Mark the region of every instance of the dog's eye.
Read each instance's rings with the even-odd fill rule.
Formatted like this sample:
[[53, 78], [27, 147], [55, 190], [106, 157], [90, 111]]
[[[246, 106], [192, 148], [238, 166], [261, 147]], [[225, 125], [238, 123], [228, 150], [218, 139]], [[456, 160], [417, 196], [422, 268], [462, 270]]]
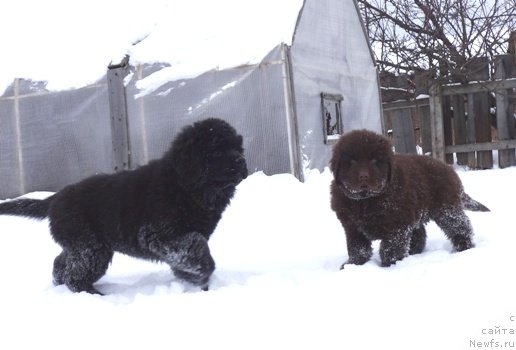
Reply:
[[346, 164], [350, 164], [353, 165], [357, 163], [357, 160], [351, 156], [346, 154], [343, 154], [341, 158], [342, 162]]

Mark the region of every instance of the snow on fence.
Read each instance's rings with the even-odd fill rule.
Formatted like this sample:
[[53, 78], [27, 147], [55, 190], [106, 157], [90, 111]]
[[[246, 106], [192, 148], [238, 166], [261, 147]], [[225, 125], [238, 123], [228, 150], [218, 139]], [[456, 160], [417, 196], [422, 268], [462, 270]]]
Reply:
[[506, 55], [498, 57], [494, 81], [478, 81], [465, 84], [434, 84], [430, 86], [429, 96], [411, 101], [396, 101], [383, 104], [384, 115], [387, 119], [386, 126], [391, 127], [396, 151], [403, 153], [416, 153], [416, 144], [420, 145], [424, 153], [431, 153], [435, 157], [451, 164], [455, 161], [460, 165], [466, 165], [472, 168], [485, 169], [493, 167], [493, 150], [498, 150], [498, 163], [501, 168], [516, 165], [515, 151], [516, 147], [516, 94], [516, 78], [511, 78], [515, 73], [513, 57]]

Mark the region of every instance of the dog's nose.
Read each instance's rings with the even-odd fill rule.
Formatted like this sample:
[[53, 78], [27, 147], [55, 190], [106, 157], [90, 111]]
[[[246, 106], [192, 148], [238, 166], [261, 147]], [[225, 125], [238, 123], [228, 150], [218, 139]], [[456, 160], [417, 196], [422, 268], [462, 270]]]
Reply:
[[237, 158], [235, 162], [239, 166], [241, 170], [241, 174], [243, 178], [243, 179], [247, 178], [248, 174], [247, 164], [245, 158], [242, 156], [241, 156]]
[[364, 170], [359, 172], [358, 178], [360, 182], [365, 182], [369, 181], [370, 177], [369, 172], [368, 172]]

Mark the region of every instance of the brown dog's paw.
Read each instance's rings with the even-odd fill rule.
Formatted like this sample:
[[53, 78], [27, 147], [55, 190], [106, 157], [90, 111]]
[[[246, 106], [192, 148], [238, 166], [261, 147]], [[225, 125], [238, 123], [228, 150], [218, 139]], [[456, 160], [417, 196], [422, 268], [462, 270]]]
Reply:
[[363, 265], [370, 260], [368, 259], [370, 258], [361, 258], [359, 259], [349, 259], [341, 265], [340, 270], [342, 270], [344, 269], [346, 265]]
[[459, 236], [453, 238], [452, 241], [454, 248], [454, 252], [459, 252], [467, 250], [475, 247], [475, 246], [470, 237], [463, 237]]

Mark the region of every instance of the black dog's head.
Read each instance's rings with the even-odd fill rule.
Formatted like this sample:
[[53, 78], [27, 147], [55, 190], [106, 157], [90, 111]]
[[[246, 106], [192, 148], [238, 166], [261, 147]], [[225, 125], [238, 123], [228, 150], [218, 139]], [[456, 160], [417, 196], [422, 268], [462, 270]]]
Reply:
[[357, 200], [378, 196], [383, 192], [390, 180], [392, 149], [389, 139], [383, 136], [367, 130], [356, 130], [342, 136], [334, 146], [330, 166], [334, 176], [334, 185], [338, 188], [349, 198]]
[[220, 119], [210, 118], [186, 127], [178, 134], [166, 156], [170, 159], [172, 167], [183, 185], [189, 189], [204, 191], [212, 196], [218, 197], [222, 196], [231, 198], [236, 185], [246, 178], [248, 174], [246, 162], [244, 157], [243, 142], [242, 138], [230, 124]]

